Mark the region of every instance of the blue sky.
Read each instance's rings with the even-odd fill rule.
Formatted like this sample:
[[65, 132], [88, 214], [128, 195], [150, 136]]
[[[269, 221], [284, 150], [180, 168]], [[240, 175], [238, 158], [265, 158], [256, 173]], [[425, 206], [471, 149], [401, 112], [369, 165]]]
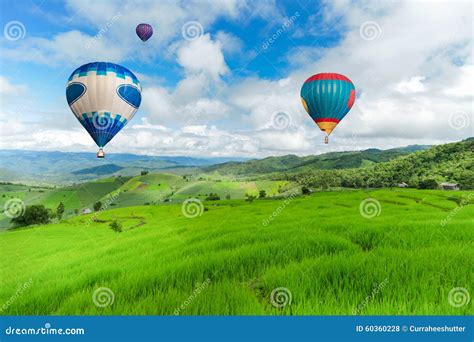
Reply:
[[[73, 0], [63, 1], [23, 0], [12, 2], [2, 1], [1, 22], [5, 32], [1, 38], [0, 73], [1, 108], [0, 112], [1, 148], [77, 151], [95, 151], [94, 143], [73, 116], [65, 100], [64, 89], [67, 78], [76, 67], [88, 62], [104, 60], [124, 65], [137, 75], [143, 86], [143, 102], [134, 119], [106, 146], [109, 151], [164, 155], [227, 156], [263, 157], [269, 155], [297, 154], [304, 155], [335, 150], [348, 150], [372, 147], [386, 148], [411, 144], [431, 144], [458, 140], [474, 135], [472, 105], [473, 73], [472, 48], [472, 4], [468, 2], [448, 3], [357, 1], [178, 1], [139, 1]], [[350, 77], [355, 84], [358, 95], [355, 106], [334, 132], [328, 147], [323, 144], [323, 135], [307, 115], [299, 102], [299, 92], [302, 82], [311, 75], [320, 72], [340, 72]], [[155, 33], [148, 42], [143, 43], [135, 36], [134, 27], [141, 22], [152, 23]], [[186, 27], [196, 34], [191, 37], [186, 34]]]

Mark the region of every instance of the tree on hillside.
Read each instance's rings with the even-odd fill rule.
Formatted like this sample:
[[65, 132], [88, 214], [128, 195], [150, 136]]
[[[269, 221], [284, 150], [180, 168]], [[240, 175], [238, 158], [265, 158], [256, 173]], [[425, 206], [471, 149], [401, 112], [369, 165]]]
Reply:
[[31, 206], [27, 206], [23, 215], [13, 218], [11, 222], [19, 226], [26, 226], [34, 224], [45, 224], [49, 222], [49, 214], [47, 209], [42, 205], [33, 205]]
[[265, 190], [260, 190], [259, 193], [259, 198], [265, 198], [266, 196], [267, 195]]
[[122, 232], [122, 226], [121, 224], [116, 221], [118, 220], [115, 220], [109, 224], [109, 227], [116, 232]]
[[62, 219], [62, 215], [63, 215], [65, 210], [65, 206], [61, 201], [56, 209], [56, 215], [60, 221]]
[[142, 171], [141, 172], [141, 176], [145, 176], [145, 175], [149, 174], [149, 171], [144, 170]]
[[231, 199], [231, 195], [229, 194], [227, 194], [226, 197], [227, 200], [230, 200]]
[[251, 203], [252, 202], [256, 199], [256, 196], [255, 195], [251, 195], [247, 193], [245, 195], [246, 199], [245, 200]]
[[207, 201], [214, 200], [220, 200], [220, 196], [216, 193], [210, 193], [206, 198], [205, 200], [209, 200]]
[[102, 203], [99, 201], [95, 203], [93, 207], [94, 209], [94, 211], [99, 211], [102, 207]]
[[435, 179], [429, 178], [427, 179], [421, 180], [418, 185], [418, 188], [421, 189], [437, 189], [438, 187], [438, 183]]

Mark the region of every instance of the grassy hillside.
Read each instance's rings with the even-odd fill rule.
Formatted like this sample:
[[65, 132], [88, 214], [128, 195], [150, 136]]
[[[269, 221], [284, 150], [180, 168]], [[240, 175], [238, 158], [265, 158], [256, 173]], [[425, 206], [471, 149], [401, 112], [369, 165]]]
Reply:
[[[281, 200], [257, 200], [252, 203], [236, 200], [205, 203], [207, 210], [194, 219], [183, 216], [181, 205], [129, 207], [100, 213], [98, 222], [91, 222], [89, 216], [81, 216], [56, 224], [5, 232], [0, 235], [0, 303], [7, 303], [22, 284], [30, 284], [1, 313], [10, 315], [41, 314], [173, 314], [183, 305], [179, 312], [184, 315], [261, 314], [281, 315], [352, 314], [357, 307], [357, 314], [424, 314], [447, 315], [474, 314], [473, 301], [461, 307], [449, 305], [448, 294], [455, 286], [473, 291], [474, 230], [472, 219], [474, 212], [474, 193], [408, 190], [389, 190], [316, 193], [309, 197]], [[269, 300], [273, 289], [284, 286], [292, 295], [292, 303], [277, 309]], [[114, 304], [102, 308], [94, 305], [92, 298], [94, 291], [101, 287], [109, 288], [114, 294]], [[372, 212], [364, 204], [366, 198], [373, 198], [378, 215], [368, 219]], [[122, 233], [113, 232], [108, 225], [115, 219], [125, 228]], [[138, 189], [146, 178], [123, 185]], [[379, 291], [364, 306], [359, 307], [378, 285]], [[155, 178], [148, 186], [157, 186]]]
[[95, 167], [82, 169], [72, 172], [71, 173], [71, 174], [76, 175], [95, 175], [100, 176], [105, 175], [112, 174], [125, 168], [114, 164], [106, 164], [104, 165], [97, 166]]
[[174, 199], [185, 199], [191, 197], [205, 199], [209, 193], [214, 193], [219, 195], [224, 200], [228, 195], [232, 199], [244, 199], [246, 194], [258, 196], [260, 190], [265, 190], [268, 196], [274, 197], [280, 195], [281, 191], [286, 189], [291, 182], [285, 181], [196, 181], [198, 182], [193, 182], [177, 191], [171, 198]]
[[[268, 196], [279, 196], [295, 186], [290, 181], [258, 181], [254, 182], [213, 180], [185, 179], [181, 176], [170, 174], [148, 174], [143, 176], [127, 177], [111, 177], [64, 187], [32, 187], [24, 185], [8, 184], [0, 185], [0, 208], [10, 199], [20, 199], [27, 205], [41, 204], [50, 209], [55, 210], [61, 201], [65, 206], [65, 217], [75, 216], [75, 211], [87, 208], [92, 209], [94, 202], [101, 201], [105, 209], [123, 207], [161, 204], [165, 202], [181, 202], [189, 197], [199, 198], [203, 200], [211, 193], [217, 193], [223, 200], [229, 195], [233, 199], [245, 199], [245, 194], [258, 195], [260, 190], [265, 190]], [[10, 218], [3, 215], [0, 218], [0, 228], [10, 227]]]
[[446, 182], [459, 183], [460, 189], [474, 189], [474, 140], [470, 139], [462, 142], [434, 146], [427, 150], [413, 153], [409, 155], [400, 157], [385, 163], [379, 163], [365, 168], [341, 170], [312, 170], [311, 172], [299, 173], [279, 178], [298, 181], [309, 186], [320, 187], [353, 187], [357, 188], [372, 187], [390, 187], [404, 181], [413, 187], [420, 187], [423, 182], [431, 179], [437, 183]]
[[299, 157], [294, 155], [289, 155], [278, 157], [270, 157], [259, 160], [252, 160], [244, 162], [230, 162], [222, 164], [213, 165], [203, 168], [204, 171], [209, 173], [216, 172], [223, 175], [252, 175], [279, 172], [283, 171], [294, 172], [298, 172], [316, 169], [338, 169], [355, 168], [372, 164], [388, 161], [397, 157], [428, 148], [428, 146], [415, 145], [403, 148], [399, 148], [386, 150], [370, 149], [362, 151], [340, 152], [332, 152], [314, 156]]
[[[23, 185], [0, 185], [0, 208], [4, 208], [5, 203], [10, 200], [21, 199], [25, 205], [43, 204], [46, 208], [54, 210], [62, 202], [65, 206], [65, 217], [73, 215], [75, 210], [90, 207], [98, 200], [122, 186], [130, 178], [124, 177], [116, 177], [114, 178], [106, 178], [98, 180], [60, 188], [52, 187], [34, 187]], [[10, 226], [10, 218], [4, 215], [0, 215], [0, 228], [4, 228]]]

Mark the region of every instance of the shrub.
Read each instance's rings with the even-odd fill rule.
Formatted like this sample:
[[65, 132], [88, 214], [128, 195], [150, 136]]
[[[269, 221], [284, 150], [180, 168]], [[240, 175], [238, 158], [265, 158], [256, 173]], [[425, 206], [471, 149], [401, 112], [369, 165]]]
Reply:
[[216, 200], [220, 200], [220, 196], [216, 193], [211, 193], [204, 199], [209, 201]]
[[121, 224], [116, 221], [118, 220], [113, 220], [115, 221], [112, 221], [109, 225], [112, 230], [116, 232], [122, 232], [122, 226]]
[[30, 206], [27, 206], [23, 215], [17, 217], [12, 219], [11, 222], [19, 226], [26, 226], [34, 224], [45, 224], [49, 222], [49, 213], [47, 209], [42, 205], [34, 205]]
[[303, 195], [309, 195], [311, 192], [311, 190], [305, 186], [304, 185], [301, 189]]
[[56, 215], [60, 221], [62, 219], [62, 215], [63, 215], [65, 210], [65, 206], [61, 201], [56, 209]]
[[246, 199], [246, 201], [250, 202], [250, 203], [254, 201], [256, 198], [256, 196], [254, 195], [250, 195], [246, 193], [245, 195]]
[[260, 190], [259, 193], [259, 198], [265, 198], [266, 196], [267, 195], [265, 190]]
[[102, 207], [102, 203], [99, 201], [95, 203], [93, 207], [94, 209], [94, 211], [99, 211]]

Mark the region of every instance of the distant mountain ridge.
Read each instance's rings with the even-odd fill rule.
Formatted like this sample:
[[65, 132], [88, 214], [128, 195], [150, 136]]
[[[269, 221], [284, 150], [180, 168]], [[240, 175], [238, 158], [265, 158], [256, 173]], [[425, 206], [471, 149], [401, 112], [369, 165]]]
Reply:
[[409, 145], [411, 146], [382, 150], [373, 148], [360, 151], [336, 152], [331, 152], [319, 155], [312, 155], [303, 157], [299, 157], [295, 155], [288, 155], [277, 157], [269, 157], [258, 160], [251, 160], [243, 162], [231, 162], [203, 167], [204, 172], [217, 172], [224, 175], [230, 174], [239, 175], [253, 175], [284, 171], [293, 172], [309, 171], [315, 169], [338, 169], [355, 168], [376, 163], [389, 161], [395, 158], [415, 152], [428, 149], [431, 146], [425, 145]]
[[194, 168], [231, 161], [243, 161], [247, 158], [238, 158], [214, 157], [204, 158], [181, 156], [153, 156], [129, 154], [122, 154], [108, 153], [105, 159], [97, 159], [94, 153], [74, 152], [11, 150], [0, 150], [0, 181], [14, 182], [61, 183], [68, 183], [79, 182], [105, 176], [110, 176], [119, 172], [124, 176], [131, 176], [139, 174], [141, 170], [147, 170], [153, 172], [158, 172], [163, 169], [169, 172], [175, 169], [186, 168]]
[[105, 164], [107, 165], [103, 165], [90, 168], [83, 169], [72, 172], [71, 173], [71, 174], [76, 175], [107, 175], [121, 170], [125, 168], [118, 165], [112, 164]]

